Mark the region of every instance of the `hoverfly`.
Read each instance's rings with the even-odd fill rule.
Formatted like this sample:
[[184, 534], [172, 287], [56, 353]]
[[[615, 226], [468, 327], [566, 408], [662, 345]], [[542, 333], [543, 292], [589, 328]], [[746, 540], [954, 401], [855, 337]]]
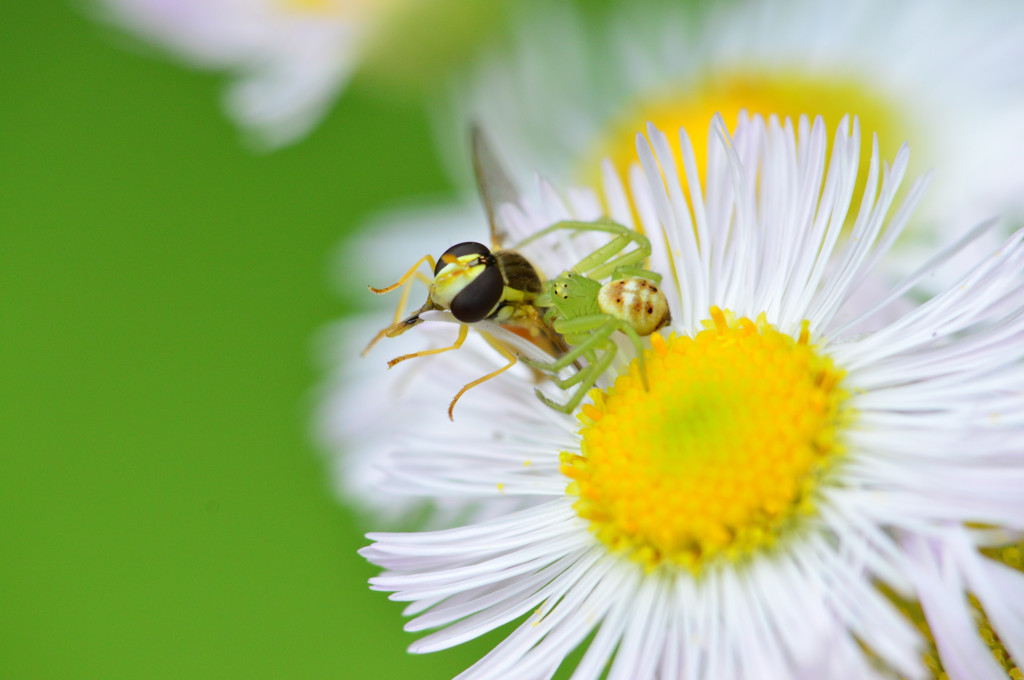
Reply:
[[[518, 195], [480, 131], [474, 127], [472, 141], [475, 175], [491, 231], [492, 250], [477, 242], [462, 242], [451, 247], [436, 261], [429, 253], [418, 260], [393, 286], [369, 289], [380, 295], [408, 285], [416, 276], [428, 285], [428, 300], [409, 316], [401, 318], [411, 288], [405, 287], [392, 324], [379, 332], [363, 352], [364, 356], [381, 337], [395, 337], [423, 322], [422, 313], [435, 310], [449, 311], [461, 325], [453, 345], [399, 356], [388, 362], [389, 368], [405, 360], [458, 349], [465, 342], [471, 324], [490, 320], [534, 343], [555, 359], [548, 363], [521, 357], [524, 363], [549, 376], [560, 389], [576, 388], [565, 405], [548, 399], [537, 389], [536, 394], [545, 404], [560, 411], [570, 413], [610, 365], [618, 348], [611, 335], [620, 330], [633, 342], [643, 370], [643, 347], [639, 339], [666, 325], [670, 319], [667, 300], [658, 286], [660, 275], [640, 267], [653, 251], [645, 235], [606, 219], [590, 222], [563, 220], [533, 234], [515, 247], [520, 247], [559, 231], [608, 233], [613, 238], [552, 280], [544, 280], [534, 266], [516, 250], [502, 248], [507, 234], [498, 226], [496, 207], [503, 203], [518, 203]], [[505, 343], [478, 327], [480, 335], [508, 361], [504, 366], [464, 386], [450, 402], [448, 413], [451, 420], [456, 402], [466, 391], [506, 371], [517, 362], [517, 354]], [[433, 279], [428, 279], [418, 271], [425, 262], [433, 269]], [[562, 381], [556, 374], [573, 365], [577, 371]]]
[[[424, 304], [407, 317], [401, 318], [411, 288], [404, 287], [392, 325], [381, 330], [363, 351], [363, 356], [383, 337], [395, 337], [423, 322], [422, 313], [435, 310], [449, 311], [461, 327], [452, 345], [403, 355], [388, 361], [388, 368], [408, 359], [442, 353], [460, 348], [468, 335], [469, 326], [485, 320], [495, 322], [525, 338], [553, 356], [560, 356], [568, 349], [561, 337], [544, 322], [542, 313], [534, 303], [543, 290], [543, 281], [536, 268], [520, 252], [502, 247], [508, 235], [498, 224], [497, 209], [502, 203], [519, 201], [517, 193], [479, 129], [474, 127], [471, 138], [475, 176], [490, 228], [491, 248], [477, 242], [468, 241], [451, 246], [436, 260], [429, 254], [422, 257], [393, 285], [383, 288], [368, 287], [376, 294], [384, 294], [407, 285], [416, 277], [428, 285], [428, 297]], [[465, 392], [511, 368], [517, 361], [517, 355], [507, 344], [478, 327], [479, 334], [506, 359], [504, 366], [465, 385], [450, 402], [448, 414], [452, 420], [454, 406]], [[418, 271], [425, 262], [432, 268], [433, 279], [428, 279]]]

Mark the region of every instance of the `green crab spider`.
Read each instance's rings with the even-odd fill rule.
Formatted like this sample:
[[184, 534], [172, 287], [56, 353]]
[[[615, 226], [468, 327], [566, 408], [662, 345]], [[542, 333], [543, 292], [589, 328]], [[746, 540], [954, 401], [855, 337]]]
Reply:
[[[519, 247], [556, 231], [605, 232], [613, 235], [612, 239], [554, 279], [544, 282], [543, 292], [535, 299], [535, 305], [545, 310], [544, 321], [563, 337], [569, 349], [554, 361], [546, 362], [522, 358], [527, 365], [549, 374], [552, 380], [561, 390], [574, 390], [564, 404], [545, 397], [538, 388], [535, 393], [543, 403], [560, 412], [571, 413], [612, 363], [618, 348], [612, 336], [617, 330], [627, 336], [636, 349], [643, 385], [647, 388], [642, 339], [671, 322], [667, 299], [659, 287], [661, 276], [640, 266], [651, 255], [651, 244], [645, 235], [609, 220], [603, 219], [595, 222], [561, 221], [543, 229], [520, 243]], [[567, 379], [557, 379], [557, 373], [582, 359], [587, 363]], [[636, 247], [622, 254], [631, 244]], [[602, 285], [601, 280], [611, 278]]]

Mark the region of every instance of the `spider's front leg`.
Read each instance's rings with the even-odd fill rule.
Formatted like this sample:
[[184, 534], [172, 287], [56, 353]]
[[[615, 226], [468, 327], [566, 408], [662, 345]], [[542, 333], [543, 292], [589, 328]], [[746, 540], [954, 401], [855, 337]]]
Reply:
[[[620, 271], [628, 271], [646, 272], [646, 270], [636, 267], [647, 261], [653, 251], [647, 236], [618, 224], [611, 223], [618, 235], [615, 239], [592, 253], [579, 262], [574, 269], [596, 280], [600, 280], [613, 275]], [[621, 255], [617, 255], [631, 243], [636, 247]]]
[[[646, 260], [652, 252], [650, 243], [646, 236], [625, 226], [604, 218], [591, 222], [568, 220], [560, 221], [533, 234], [516, 245], [518, 249], [533, 241], [559, 230], [579, 232], [600, 232], [612, 234], [613, 238], [607, 243], [585, 257], [575, 265], [574, 270], [599, 280], [610, 275], [619, 268], [633, 266]], [[632, 243], [637, 247], [623, 255], [617, 255]]]

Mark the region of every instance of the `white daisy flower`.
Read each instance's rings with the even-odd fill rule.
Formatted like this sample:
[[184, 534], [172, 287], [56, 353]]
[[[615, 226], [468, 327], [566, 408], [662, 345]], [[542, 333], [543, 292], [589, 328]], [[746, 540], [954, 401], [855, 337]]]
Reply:
[[363, 54], [387, 21], [415, 0], [101, 0], [106, 20], [125, 27], [198, 67], [231, 73], [235, 79], [226, 93], [225, 105], [230, 116], [264, 145], [276, 146], [294, 141], [319, 121], [344, 87]]
[[[362, 555], [385, 570], [371, 585], [409, 604], [407, 631], [433, 631], [410, 646], [413, 653], [445, 649], [517, 620], [520, 626], [460, 678], [547, 678], [582, 644], [587, 646], [573, 678], [807, 678], [926, 678], [940, 672], [926, 663], [931, 638], [949, 679], [1007, 678], [999, 660], [1024, 659], [1024, 574], [986, 556], [993, 547], [1019, 540], [1024, 530], [1024, 330], [1022, 230], [974, 266], [959, 283], [866, 335], [850, 332], [863, 319], [840, 314], [904, 228], [924, 188], [919, 180], [894, 207], [910, 154], [905, 146], [885, 165], [873, 140], [863, 200], [851, 210], [861, 145], [858, 122], [843, 120], [830, 144], [823, 121], [780, 124], [754, 116], [729, 136], [720, 118], [712, 124], [707, 167], [698, 167], [689, 136], [681, 129], [677, 148], [654, 126], [636, 140], [640, 161], [623, 184], [609, 162], [602, 173], [610, 218], [655, 236], [651, 268], [664, 273], [673, 319], [670, 332], [651, 336], [645, 390], [635, 361], [613, 373], [574, 417], [561, 415], [531, 397], [535, 382], [526, 370], [487, 382], [462, 400], [455, 427], [418, 432], [402, 427], [424, 397], [390, 404], [390, 432], [403, 442], [385, 462], [392, 492], [520, 505], [520, 509], [471, 525], [430, 532], [372, 535]], [[421, 361], [439, 423], [448, 396], [478, 371], [485, 355], [471, 349]], [[504, 210], [510, 221], [531, 232], [568, 217], [593, 219], [601, 206], [593, 195], [564, 203], [547, 187], [540, 207]], [[915, 273], [860, 315], [869, 320], [992, 225], [982, 224], [920, 266]], [[922, 635], [899, 603], [920, 603], [930, 636]], [[544, 394], [564, 397], [548, 383]]]

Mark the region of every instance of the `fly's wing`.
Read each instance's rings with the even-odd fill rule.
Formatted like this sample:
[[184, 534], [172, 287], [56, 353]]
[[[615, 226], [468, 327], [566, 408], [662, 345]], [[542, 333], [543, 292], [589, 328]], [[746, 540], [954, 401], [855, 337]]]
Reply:
[[502, 203], [519, 203], [519, 193], [500, 162], [482, 130], [477, 124], [471, 127], [471, 145], [475, 177], [488, 220], [490, 231], [492, 249], [500, 249], [509, 238], [508, 230], [500, 223], [497, 212]]

